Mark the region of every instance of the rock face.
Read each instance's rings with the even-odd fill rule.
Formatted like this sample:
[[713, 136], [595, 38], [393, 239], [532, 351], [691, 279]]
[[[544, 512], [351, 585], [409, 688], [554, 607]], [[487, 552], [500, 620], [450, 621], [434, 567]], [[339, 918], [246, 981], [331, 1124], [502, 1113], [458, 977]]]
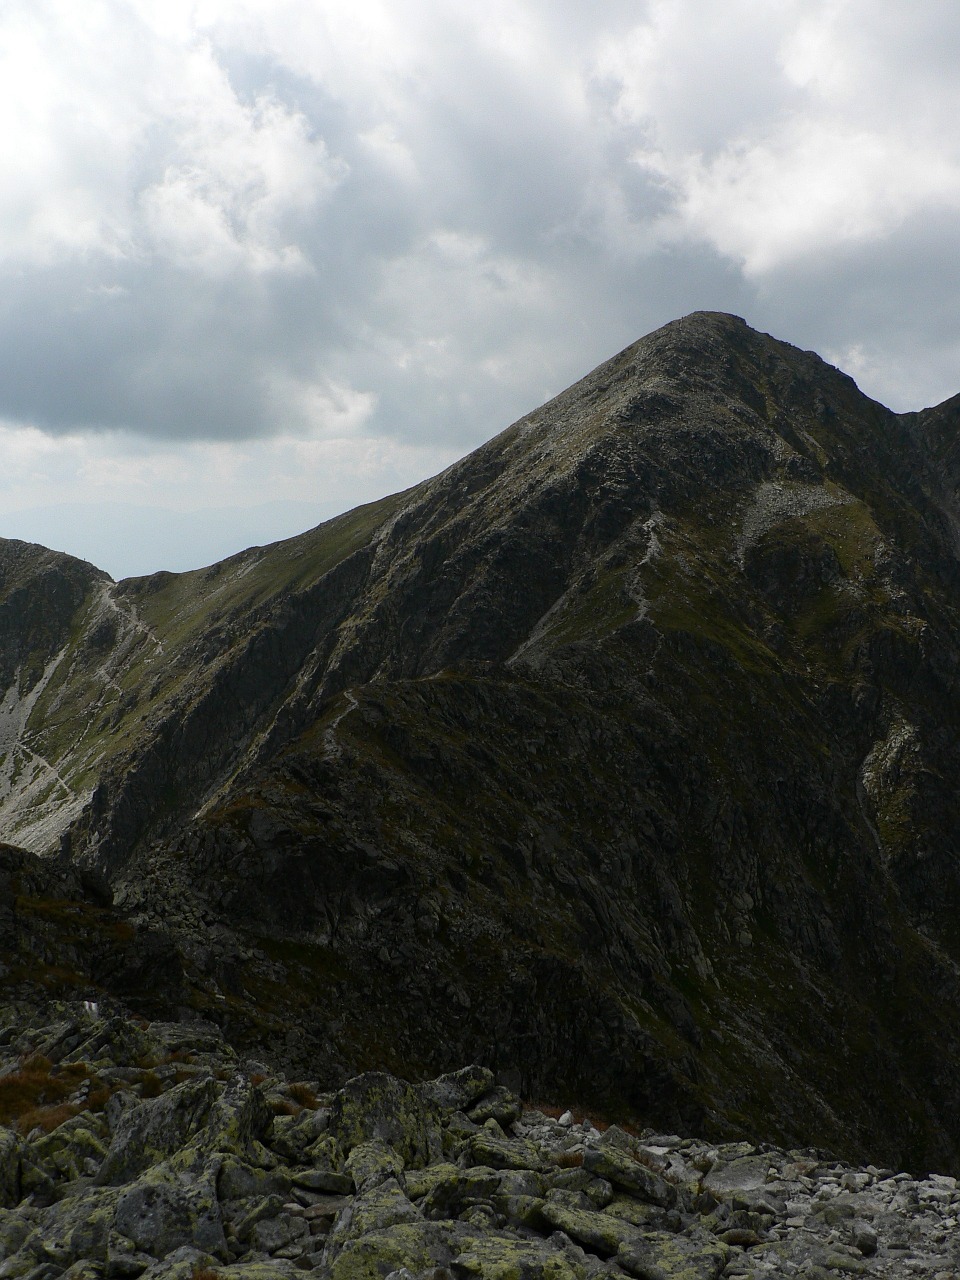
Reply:
[[[625, 1130], [526, 1109], [480, 1067], [415, 1085], [382, 1073], [366, 1073], [325, 1094], [311, 1081], [289, 1082], [239, 1058], [211, 1027], [107, 1021], [75, 1006], [59, 1005], [55, 1023], [0, 1027], [0, 1251], [1, 1280], [124, 1277], [169, 1280], [288, 1280], [305, 1273], [333, 1280], [435, 1280], [444, 1276], [538, 1280], [709, 1280], [795, 1276], [951, 1277], [960, 1265], [960, 1190], [950, 1174], [916, 1178], [872, 1165], [855, 1169], [824, 1153]], [[67, 1101], [30, 1106], [60, 1081]], [[170, 1044], [192, 1040], [204, 1049], [170, 1052]]]
[[[110, 882], [115, 912], [175, 957], [149, 990], [171, 1013], [213, 1017], [235, 1043], [335, 1082], [370, 1068], [424, 1076], [479, 1060], [531, 1099], [553, 1095], [723, 1141], [757, 1135], [784, 1145], [828, 1145], [849, 1159], [960, 1172], [960, 794], [960, 611], [959, 402], [900, 416], [865, 398], [843, 373], [726, 315], [696, 314], [645, 338], [437, 478], [273, 547], [252, 549], [203, 571], [113, 583], [87, 565], [19, 544], [0, 544], [4, 759], [0, 833], [36, 853], [54, 853]], [[92, 994], [114, 991], [108, 975], [83, 974]]]

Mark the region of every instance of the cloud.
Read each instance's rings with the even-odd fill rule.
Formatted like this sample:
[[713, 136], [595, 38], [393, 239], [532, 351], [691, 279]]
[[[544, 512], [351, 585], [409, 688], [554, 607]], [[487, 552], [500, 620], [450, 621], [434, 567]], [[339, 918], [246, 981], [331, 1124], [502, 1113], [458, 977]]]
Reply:
[[[8, 0], [0, 13], [0, 412], [0, 468], [42, 467], [60, 498], [121, 503], [123, 488], [172, 510], [250, 507], [248, 459], [254, 458], [262, 501], [309, 502], [285, 469], [288, 456], [312, 478], [318, 511], [367, 497], [465, 451], [647, 330], [695, 307], [735, 310], [763, 329], [846, 360], [868, 391], [903, 409], [956, 391], [960, 315], [951, 276], [960, 248], [959, 14], [932, 0], [904, 7], [889, 0], [651, 0], [640, 6], [626, 0], [494, 0], [476, 11], [451, 0], [323, 0], [89, 0]], [[41, 499], [7, 486], [6, 501], [21, 510]], [[197, 483], [198, 470], [218, 477], [216, 492]], [[54, 443], [62, 473], [42, 450]]]
[[778, 267], [842, 245], [880, 244], [918, 211], [960, 210], [960, 139], [956, 130], [957, 88], [943, 83], [936, 54], [945, 38], [957, 49], [960, 33], [958, 20], [914, 22], [896, 14], [895, 6], [825, 0], [818, 3], [766, 5], [740, 0], [707, 14], [697, 0], [660, 0], [624, 41], [604, 47], [597, 68], [614, 86], [613, 116], [620, 124], [638, 129], [643, 137], [630, 159], [669, 194], [669, 207], [660, 221], [660, 234], [667, 243], [697, 237], [741, 264], [749, 277], [757, 280]]
[[0, 423], [0, 454], [5, 464], [0, 480], [0, 536], [34, 540], [92, 561], [118, 578], [164, 569], [185, 570], [222, 558], [247, 546], [297, 534], [348, 507], [407, 487], [455, 461], [457, 449], [422, 446], [356, 434], [350, 411], [356, 406], [334, 404], [334, 421], [321, 412], [315, 429], [244, 442], [155, 442], [127, 433], [83, 433], [55, 438], [35, 428]]
[[9, 267], [52, 266], [85, 255], [108, 263], [158, 260], [192, 268], [222, 270], [240, 264], [256, 271], [272, 266], [288, 267], [287, 221], [315, 207], [342, 177], [342, 167], [313, 135], [305, 117], [264, 92], [249, 104], [239, 99], [209, 40], [184, 17], [166, 18], [159, 6], [98, 0], [80, 9], [58, 0], [15, 0], [3, 10], [0, 66], [0, 104], [5, 126], [0, 139], [0, 171], [12, 180], [0, 185], [0, 259]]

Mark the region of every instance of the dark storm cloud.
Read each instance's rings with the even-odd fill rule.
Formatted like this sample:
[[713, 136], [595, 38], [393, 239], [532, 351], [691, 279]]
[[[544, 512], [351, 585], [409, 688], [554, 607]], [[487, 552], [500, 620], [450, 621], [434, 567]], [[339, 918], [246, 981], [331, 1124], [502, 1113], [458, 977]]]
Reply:
[[[0, 279], [0, 416], [57, 431], [123, 427], [161, 438], [245, 439], [295, 427], [312, 389], [332, 381], [376, 396], [376, 431], [472, 443], [549, 387], [687, 306], [735, 306], [764, 315], [804, 318], [803, 330], [831, 345], [896, 341], [896, 331], [869, 301], [906, 225], [921, 233], [916, 259], [957, 248], [926, 234], [924, 208], [833, 245], [829, 189], [819, 221], [754, 194], [765, 180], [785, 203], [819, 198], [799, 190], [818, 131], [861, 127], [830, 85], [881, 63], [906, 36], [913, 66], [939, 80], [958, 22], [930, 13], [908, 25], [881, 11], [856, 40], [823, 9], [763, 20], [748, 3], [723, 13], [679, 0], [650, 6], [642, 22], [633, 6], [608, 4], [586, 16], [576, 5], [492, 10], [485, 29], [451, 5], [425, 6], [409, 47], [392, 57], [390, 18], [371, 5], [365, 37], [373, 60], [350, 79], [350, 22], [333, 23], [317, 50], [290, 50], [289, 29], [308, 3], [267, 11], [248, 5], [246, 27], [229, 7], [204, 31], [123, 27], [139, 54], [183, 74], [183, 88], [142, 100], [123, 80], [99, 88], [119, 112], [125, 93], [144, 116], [142, 133], [127, 139], [126, 188], [101, 215], [114, 231], [108, 242], [11, 257]], [[828, 280], [842, 277], [858, 303], [845, 311], [857, 328], [840, 334]], [[95, 139], [86, 176], [82, 148], [71, 165], [76, 181], [95, 180], [104, 160]], [[825, 259], [832, 263], [825, 287], [810, 287]], [[765, 302], [774, 279], [785, 293], [778, 306]], [[589, 352], [577, 335], [589, 304]], [[305, 183], [297, 171], [308, 159], [316, 170]]]

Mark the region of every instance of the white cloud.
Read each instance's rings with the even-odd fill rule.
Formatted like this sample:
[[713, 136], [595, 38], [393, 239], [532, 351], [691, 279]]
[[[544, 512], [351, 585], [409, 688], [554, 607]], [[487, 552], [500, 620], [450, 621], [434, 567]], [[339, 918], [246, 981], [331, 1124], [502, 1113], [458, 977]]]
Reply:
[[660, 154], [637, 155], [637, 163], [655, 173], [677, 197], [668, 235], [695, 234], [742, 263], [749, 275], [757, 277], [784, 263], [842, 245], [878, 241], [920, 209], [943, 208], [960, 211], [960, 165], [933, 151], [871, 132], [842, 132], [831, 123], [796, 119], [770, 139], [729, 147], [709, 162], [693, 155], [669, 162]]
[[322, 377], [318, 380], [277, 377], [273, 389], [278, 415], [286, 414], [286, 431], [278, 438], [279, 444], [316, 441], [325, 444], [332, 439], [356, 438], [361, 435], [375, 409], [377, 398], [372, 392], [359, 391], [347, 385]]
[[[77, 435], [54, 440], [34, 428], [0, 423], [0, 537], [26, 537], [89, 559], [117, 577], [198, 566], [256, 541], [269, 541], [301, 531], [352, 505], [405, 488], [454, 461], [458, 451], [440, 446], [418, 446], [359, 432], [354, 419], [339, 422], [323, 421], [312, 435], [294, 433], [246, 443], [194, 442], [177, 446], [149, 444], [127, 433]], [[123, 525], [123, 539], [111, 534], [110, 519]]]
[[189, 6], [133, 5], [122, 0], [95, 0], [80, 7], [55, 0], [10, 0], [0, 20], [0, 262], [49, 266], [80, 253], [139, 259], [155, 255], [189, 267], [245, 266], [255, 271], [301, 263], [303, 253], [288, 238], [287, 218], [303, 215], [328, 196], [345, 171], [301, 114], [263, 92], [252, 105], [241, 101], [217, 59], [215, 47], [188, 21]]
[[8, 0], [0, 9], [0, 419], [0, 501], [9, 510], [43, 505], [41, 477], [58, 502], [120, 503], [125, 494], [180, 512], [274, 501], [348, 505], [447, 462], [648, 329], [697, 306], [738, 311], [760, 327], [846, 360], [867, 390], [903, 408], [956, 390], [960, 311], [952, 270], [960, 250], [960, 11], [932, 0], [730, 0], [721, 6], [704, 0], [492, 0], [480, 9], [442, 0], [126, 0]]
[[[899, 37], [906, 25], [895, 21], [883, 40], [877, 38], [894, 9], [857, 0], [770, 4], [747, 0], [708, 9], [698, 0], [654, 0], [648, 18], [623, 41], [606, 45], [598, 60], [598, 74], [612, 80], [616, 88], [612, 110], [616, 122], [639, 129], [643, 137], [630, 158], [670, 196], [670, 208], [659, 220], [658, 233], [665, 243], [696, 236], [742, 264], [752, 278], [838, 246], [880, 242], [919, 211], [960, 211], [960, 139], [956, 124], [957, 90], [941, 95], [940, 77], [930, 74], [929, 49], [913, 49], [915, 60], [903, 60]], [[956, 49], [960, 26], [954, 19], [951, 32]]]

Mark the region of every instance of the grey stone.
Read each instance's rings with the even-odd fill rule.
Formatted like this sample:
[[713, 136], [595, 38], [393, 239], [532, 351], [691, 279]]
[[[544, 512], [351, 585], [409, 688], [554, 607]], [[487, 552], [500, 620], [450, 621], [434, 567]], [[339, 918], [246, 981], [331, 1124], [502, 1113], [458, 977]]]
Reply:
[[[281, 1213], [276, 1216], [262, 1219], [253, 1226], [252, 1239], [256, 1249], [269, 1254], [274, 1254], [294, 1244], [302, 1245], [310, 1236], [308, 1224], [303, 1218]], [[297, 1250], [298, 1254], [302, 1252], [302, 1248]]]
[[487, 1120], [493, 1118], [502, 1126], [507, 1127], [522, 1115], [522, 1104], [515, 1094], [500, 1085], [490, 1090], [467, 1109], [468, 1118], [481, 1125]]
[[361, 1193], [392, 1178], [398, 1178], [403, 1174], [404, 1162], [393, 1148], [378, 1138], [368, 1142], [358, 1144], [352, 1148], [347, 1158], [344, 1170], [352, 1179], [357, 1191]]
[[691, 1237], [674, 1234], [648, 1234], [622, 1244], [617, 1252], [617, 1263], [638, 1280], [717, 1280], [723, 1274], [731, 1251], [721, 1243], [701, 1232]]
[[438, 1111], [411, 1084], [381, 1072], [372, 1072], [351, 1079], [336, 1094], [331, 1108], [330, 1131], [337, 1139], [345, 1152], [362, 1143], [377, 1139], [392, 1147], [408, 1167], [422, 1166], [440, 1157], [442, 1148]]
[[589, 1149], [584, 1152], [583, 1167], [596, 1176], [651, 1203], [670, 1209], [677, 1203], [677, 1189], [660, 1175], [618, 1149], [610, 1147]]
[[445, 1112], [464, 1112], [495, 1085], [493, 1073], [486, 1067], [471, 1065], [423, 1083], [418, 1087], [421, 1094], [429, 1103]]
[[115, 1216], [115, 1229], [132, 1242], [136, 1249], [160, 1258], [182, 1245], [196, 1246], [222, 1259], [228, 1257], [220, 1207], [212, 1180], [194, 1179], [185, 1182], [160, 1165], [123, 1192], [118, 1201]]
[[200, 1132], [210, 1114], [217, 1096], [217, 1086], [211, 1077], [203, 1080], [185, 1082], [154, 1099], [142, 1102], [138, 1107], [127, 1110], [119, 1117], [107, 1155], [97, 1177], [99, 1183], [109, 1185], [130, 1181], [145, 1169], [178, 1151]]
[[21, 1143], [16, 1133], [8, 1128], [0, 1125], [0, 1206], [14, 1206], [20, 1198], [21, 1166]]

